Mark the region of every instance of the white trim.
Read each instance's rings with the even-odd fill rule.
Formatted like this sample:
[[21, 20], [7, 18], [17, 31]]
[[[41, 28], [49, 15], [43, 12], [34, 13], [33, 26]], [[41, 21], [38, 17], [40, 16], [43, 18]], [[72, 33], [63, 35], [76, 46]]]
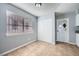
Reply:
[[6, 33], [6, 36], [11, 36], [22, 35], [33, 33], [33, 30], [32, 32], [28, 32], [16, 33]]
[[11, 52], [22, 47], [27, 45], [33, 42], [37, 41], [38, 40], [35, 40], [31, 41], [27, 43], [24, 44], [12, 49], [5, 52], [1, 54], [0, 55], [1, 56], [2, 56]]
[[42, 40], [37, 40], [40, 41], [48, 43], [55, 45], [57, 43], [53, 42], [49, 42]]
[[[76, 43], [68, 42], [65, 41], [63, 42], [66, 43], [74, 45], [76, 45]], [[58, 41], [59, 40], [57, 40], [55, 41], [62, 42], [64, 41]]]
[[76, 43], [69, 42], [65, 42], [73, 45], [76, 45]]

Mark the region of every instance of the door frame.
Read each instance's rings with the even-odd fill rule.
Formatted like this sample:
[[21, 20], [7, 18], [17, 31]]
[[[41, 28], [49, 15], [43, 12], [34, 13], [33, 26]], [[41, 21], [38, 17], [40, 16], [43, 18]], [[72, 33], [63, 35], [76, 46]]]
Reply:
[[[67, 40], [63, 42], [69, 43], [67, 42], [69, 42], [69, 18], [63, 18], [59, 19], [56, 19], [56, 43], [57, 41], [57, 20], [64, 20], [62, 19], [67, 20], [67, 28], [68, 26], [67, 33]], [[60, 40], [60, 42], [61, 42], [61, 41]]]

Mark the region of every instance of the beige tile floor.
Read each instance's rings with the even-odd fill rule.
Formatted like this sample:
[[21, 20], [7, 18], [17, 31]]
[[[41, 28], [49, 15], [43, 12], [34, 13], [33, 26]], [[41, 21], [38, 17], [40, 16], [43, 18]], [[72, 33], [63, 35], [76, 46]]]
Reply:
[[49, 43], [41, 41], [38, 41], [34, 42], [21, 48], [14, 51], [6, 55], [9, 56], [79, 56], [79, 48], [77, 46], [65, 43], [58, 43], [55, 45], [53, 45]]

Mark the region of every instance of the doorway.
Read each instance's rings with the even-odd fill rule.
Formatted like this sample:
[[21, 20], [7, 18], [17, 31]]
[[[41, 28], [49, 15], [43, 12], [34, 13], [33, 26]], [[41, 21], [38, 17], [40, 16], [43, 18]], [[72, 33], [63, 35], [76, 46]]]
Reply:
[[65, 19], [57, 19], [56, 22], [56, 31], [57, 37], [56, 41], [63, 42], [68, 42], [69, 38], [69, 23], [67, 18], [63, 18]]

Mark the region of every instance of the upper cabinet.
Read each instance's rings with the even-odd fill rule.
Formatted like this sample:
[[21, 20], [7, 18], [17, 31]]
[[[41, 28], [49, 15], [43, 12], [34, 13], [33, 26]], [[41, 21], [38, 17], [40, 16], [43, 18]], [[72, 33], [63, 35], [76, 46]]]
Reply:
[[79, 14], [77, 14], [76, 17], [76, 26], [79, 26]]

